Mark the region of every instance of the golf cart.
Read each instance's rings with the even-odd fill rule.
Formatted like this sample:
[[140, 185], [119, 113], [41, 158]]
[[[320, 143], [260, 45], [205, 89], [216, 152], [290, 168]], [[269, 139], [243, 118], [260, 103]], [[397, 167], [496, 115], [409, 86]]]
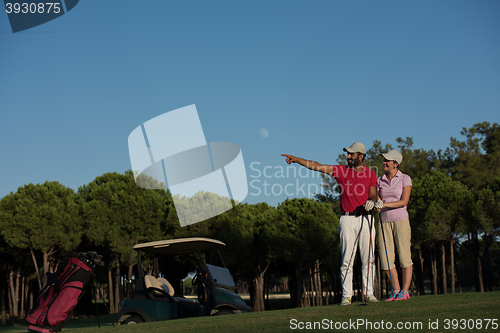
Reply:
[[[197, 237], [167, 240], [138, 244], [132, 248], [137, 251], [137, 263], [138, 273], [135, 280], [135, 287], [133, 297], [123, 301], [119, 316], [118, 324], [129, 324], [192, 317], [242, 313], [252, 311], [251, 307], [247, 306], [240, 296], [235, 293], [235, 284], [229, 272], [224, 263], [218, 247], [225, 246], [223, 242], [213, 239]], [[167, 255], [188, 254], [193, 253], [198, 256], [200, 267], [193, 279], [193, 286], [198, 286], [198, 300], [189, 299], [178, 295], [172, 286], [165, 278], [160, 276], [159, 265], [159, 257]], [[207, 264], [203, 258], [202, 251], [216, 248], [223, 267]], [[144, 274], [143, 263], [143, 254], [153, 256], [153, 267], [152, 274]]]

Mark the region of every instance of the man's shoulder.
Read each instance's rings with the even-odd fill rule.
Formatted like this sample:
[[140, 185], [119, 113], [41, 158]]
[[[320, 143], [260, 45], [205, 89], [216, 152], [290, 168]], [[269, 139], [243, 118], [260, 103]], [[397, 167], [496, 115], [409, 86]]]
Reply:
[[347, 166], [345, 165], [332, 165], [332, 170], [333, 168], [334, 172], [340, 170], [346, 170], [347, 168]]
[[345, 178], [347, 174], [347, 166], [345, 165], [332, 165], [332, 173], [330, 176], [337, 179]]

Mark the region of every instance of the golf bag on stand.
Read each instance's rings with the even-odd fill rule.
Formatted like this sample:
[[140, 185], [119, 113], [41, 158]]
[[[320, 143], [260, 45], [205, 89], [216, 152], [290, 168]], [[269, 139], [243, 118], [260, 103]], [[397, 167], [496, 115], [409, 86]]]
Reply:
[[56, 273], [47, 273], [47, 283], [41, 291], [37, 299], [34, 307], [30, 310], [26, 319], [28, 325], [28, 330], [32, 332], [43, 332], [45, 333], [58, 332], [68, 323], [72, 316], [75, 307], [89, 284], [94, 276], [94, 269], [97, 264], [103, 266], [102, 256], [98, 255], [94, 252], [84, 252], [77, 255], [72, 254], [59, 265]]

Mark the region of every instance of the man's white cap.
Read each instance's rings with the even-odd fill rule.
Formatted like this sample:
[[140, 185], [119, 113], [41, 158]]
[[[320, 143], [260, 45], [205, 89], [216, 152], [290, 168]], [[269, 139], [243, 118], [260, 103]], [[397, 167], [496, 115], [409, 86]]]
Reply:
[[359, 142], [355, 142], [348, 148], [343, 148], [343, 152], [344, 151], [351, 153], [359, 153], [366, 154], [366, 148], [363, 144]]
[[401, 153], [397, 150], [395, 150], [393, 149], [386, 153], [380, 154], [380, 156], [382, 156], [387, 160], [392, 161], [390, 160], [395, 161], [399, 164], [401, 164], [403, 157]]

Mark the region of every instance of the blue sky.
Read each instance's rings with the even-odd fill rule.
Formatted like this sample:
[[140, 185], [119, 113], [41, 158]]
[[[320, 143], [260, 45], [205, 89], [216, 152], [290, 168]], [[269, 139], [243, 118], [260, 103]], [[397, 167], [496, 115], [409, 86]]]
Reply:
[[[86, 0], [58, 19], [22, 32], [12, 33], [6, 13], [0, 13], [0, 198], [26, 184], [55, 180], [75, 190], [106, 172], [123, 172], [130, 168], [127, 140], [133, 129], [148, 120], [169, 111], [195, 104], [208, 142], [233, 142], [241, 147], [250, 185], [246, 203], [267, 202], [273, 206], [287, 198], [283, 188], [288, 184], [289, 197], [307, 197], [308, 186], [319, 183], [318, 176], [306, 173], [294, 175], [279, 154], [287, 153], [324, 163], [335, 163], [343, 148], [358, 140], [370, 147], [374, 139], [395, 145], [396, 137], [413, 137], [416, 149], [447, 149], [451, 137], [460, 137], [460, 130], [482, 121], [500, 122], [500, 1], [209, 1], [108, 1]], [[258, 133], [265, 128], [270, 134], [264, 138]]]

